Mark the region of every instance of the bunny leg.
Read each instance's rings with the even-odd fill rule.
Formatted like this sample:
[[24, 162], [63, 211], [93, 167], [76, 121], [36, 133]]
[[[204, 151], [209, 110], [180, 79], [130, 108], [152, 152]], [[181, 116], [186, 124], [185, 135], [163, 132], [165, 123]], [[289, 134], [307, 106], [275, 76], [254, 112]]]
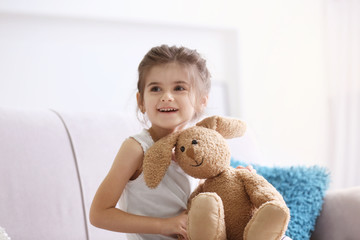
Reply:
[[224, 214], [223, 204], [221, 198], [215, 193], [204, 192], [206, 193], [201, 193], [192, 199], [191, 203], [191, 207], [188, 213], [188, 228], [187, 226], [188, 236], [189, 240], [226, 240], [226, 232]]
[[265, 203], [257, 209], [252, 218], [249, 222], [245, 228], [244, 233], [244, 240], [265, 240], [263, 239], [272, 240], [280, 240], [286, 231], [290, 216], [289, 214], [289, 210], [286, 205], [283, 204], [276, 201], [271, 201]]

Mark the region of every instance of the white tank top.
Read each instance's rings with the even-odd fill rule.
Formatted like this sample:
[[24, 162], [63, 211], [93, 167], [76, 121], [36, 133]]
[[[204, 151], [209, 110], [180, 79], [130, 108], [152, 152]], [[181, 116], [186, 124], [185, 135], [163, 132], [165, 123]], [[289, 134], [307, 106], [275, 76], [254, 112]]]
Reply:
[[[198, 184], [198, 180], [187, 175], [179, 166], [176, 162], [172, 161], [164, 177], [156, 189], [152, 189], [148, 188], [145, 183], [143, 173], [142, 173], [134, 180], [129, 181], [126, 186], [120, 200], [120, 208], [126, 212], [138, 215], [164, 218], [176, 216], [186, 209], [187, 201], [191, 193], [196, 187]], [[132, 137], [141, 144], [144, 153], [152, 146], [154, 142], [148, 131], [144, 129], [141, 133], [133, 136]], [[158, 240], [173, 239], [173, 238], [160, 235], [144, 234], [127, 234], [127, 238], [130, 240]]]

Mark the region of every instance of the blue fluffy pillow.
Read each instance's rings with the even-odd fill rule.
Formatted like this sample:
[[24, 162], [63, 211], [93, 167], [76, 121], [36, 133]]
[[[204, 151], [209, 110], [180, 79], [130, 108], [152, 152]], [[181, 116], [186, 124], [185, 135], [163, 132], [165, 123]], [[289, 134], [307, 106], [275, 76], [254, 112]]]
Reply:
[[[317, 217], [318, 217], [322, 208], [323, 198], [328, 187], [330, 178], [329, 173], [325, 167], [313, 166], [309, 167], [303, 166], [279, 167], [270, 167], [257, 165], [253, 165], [254, 169], [274, 186], [282, 195], [286, 203], [290, 210], [291, 217], [286, 235], [290, 237], [294, 240], [306, 240], [310, 239], [311, 234], [314, 229]], [[245, 166], [250, 165], [246, 163], [232, 159], [231, 162], [231, 166], [236, 167], [240, 165]]]

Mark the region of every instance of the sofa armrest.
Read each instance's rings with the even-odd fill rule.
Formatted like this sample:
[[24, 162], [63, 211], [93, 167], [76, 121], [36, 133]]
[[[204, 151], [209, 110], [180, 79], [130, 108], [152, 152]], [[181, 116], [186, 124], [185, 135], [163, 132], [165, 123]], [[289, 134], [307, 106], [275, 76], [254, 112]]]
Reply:
[[360, 214], [360, 187], [354, 187], [345, 189], [329, 191], [325, 197], [324, 200], [323, 208], [320, 215], [317, 220], [314, 233], [312, 235], [311, 240], [321, 240], [356, 239], [360, 239], [360, 229], [358, 225], [358, 222]]

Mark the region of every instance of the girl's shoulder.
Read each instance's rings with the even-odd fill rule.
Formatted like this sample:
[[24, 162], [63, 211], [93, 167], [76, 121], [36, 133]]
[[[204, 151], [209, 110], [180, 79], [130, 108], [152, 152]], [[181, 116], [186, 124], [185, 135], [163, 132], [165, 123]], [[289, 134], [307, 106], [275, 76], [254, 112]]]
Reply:
[[131, 137], [125, 139], [122, 144], [120, 150], [120, 151], [124, 151], [131, 155], [143, 155], [143, 150], [141, 144], [135, 139]]
[[146, 129], [142, 129], [144, 130], [139, 133], [130, 137], [130, 139], [132, 139], [136, 141], [141, 147], [144, 154], [154, 143], [154, 142], [148, 130]]
[[120, 148], [115, 158], [113, 167], [117, 170], [115, 172], [127, 171], [131, 172], [131, 176], [136, 170], [141, 169], [144, 155], [141, 145], [134, 139], [132, 138], [128, 138], [126, 139], [125, 139]]

